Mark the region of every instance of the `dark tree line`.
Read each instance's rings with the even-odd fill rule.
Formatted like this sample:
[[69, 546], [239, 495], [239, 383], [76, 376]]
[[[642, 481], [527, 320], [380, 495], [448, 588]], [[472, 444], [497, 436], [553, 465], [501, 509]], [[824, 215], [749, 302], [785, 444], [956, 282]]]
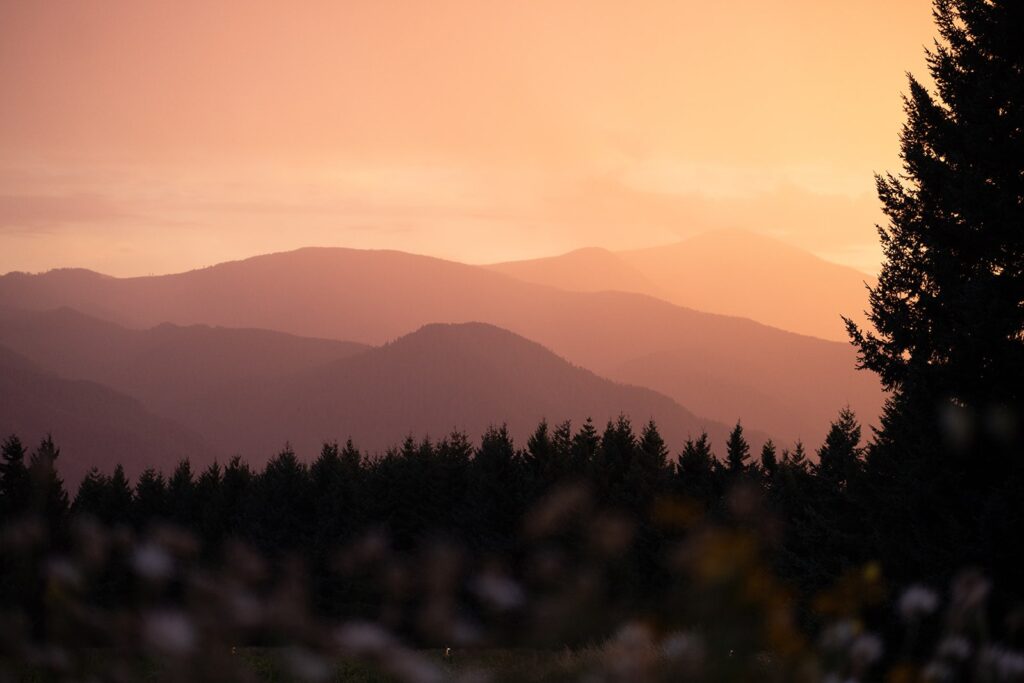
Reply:
[[902, 173], [877, 176], [877, 189], [888, 223], [878, 228], [885, 259], [876, 287], [870, 290], [870, 319], [873, 329], [863, 330], [847, 319], [849, 334], [859, 352], [861, 367], [875, 371], [892, 394], [867, 460], [871, 501], [880, 528], [874, 547], [901, 576], [947, 574], [955, 565], [976, 564], [996, 571], [997, 585], [1018, 584], [1024, 555], [1020, 539], [1024, 517], [1021, 500], [1024, 489], [1024, 40], [1024, 4], [1011, 0], [936, 0], [933, 12], [940, 37], [926, 54], [934, 90], [911, 76], [905, 101], [906, 121], [900, 134]]
[[0, 475], [0, 506], [6, 519], [41, 514], [58, 545], [76, 519], [94, 519], [111, 528], [126, 526], [144, 534], [167, 524], [190, 532], [200, 543], [202, 556], [216, 562], [229, 541], [238, 540], [283, 564], [300, 557], [312, 574], [314, 603], [329, 613], [345, 612], [373, 599], [352, 586], [340, 586], [329, 578], [340, 549], [378, 533], [398, 552], [411, 552], [424, 543], [450, 541], [479, 558], [493, 557], [515, 566], [531, 516], [543, 501], [563, 490], [583, 490], [601, 512], [611, 514], [629, 526], [632, 541], [621, 553], [616, 592], [634, 605], [654, 604], [667, 582], [659, 569], [665, 550], [684, 532], [658, 516], [669, 501], [684, 501], [702, 518], [730, 523], [730, 494], [739, 490], [763, 500], [771, 514], [783, 520], [785, 532], [775, 557], [781, 575], [809, 592], [831, 583], [846, 567], [865, 558], [870, 533], [860, 508], [864, 461], [859, 426], [850, 410], [843, 410], [811, 463], [802, 444], [780, 451], [769, 441], [755, 457], [737, 423], [719, 459], [705, 433], [686, 441], [675, 455], [650, 421], [638, 432], [625, 416], [599, 430], [590, 420], [575, 429], [567, 422], [554, 426], [541, 422], [523, 447], [516, 446], [505, 427], [490, 428], [475, 446], [465, 434], [455, 433], [436, 441], [407, 438], [400, 446], [372, 459], [351, 444], [327, 443], [309, 465], [287, 446], [257, 472], [238, 457], [196, 472], [185, 458], [169, 474], [148, 468], [133, 483], [119, 464], [111, 474], [92, 469], [70, 500], [54, 467], [59, 451], [48, 436], [31, 454], [14, 435], [3, 442]]

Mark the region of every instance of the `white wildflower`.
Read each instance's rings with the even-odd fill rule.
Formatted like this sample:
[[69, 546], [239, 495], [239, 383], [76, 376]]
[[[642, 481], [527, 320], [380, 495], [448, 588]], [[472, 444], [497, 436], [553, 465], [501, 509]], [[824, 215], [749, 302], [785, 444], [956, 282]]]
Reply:
[[908, 621], [916, 621], [935, 612], [938, 606], [939, 599], [935, 592], [921, 585], [915, 585], [906, 589], [900, 597], [898, 606], [901, 616]]
[[881, 640], [874, 634], [867, 633], [859, 636], [851, 643], [849, 650], [849, 655], [851, 660], [856, 667], [861, 668], [869, 666], [875, 662], [881, 657], [883, 650], [883, 645]]
[[704, 653], [704, 644], [702, 638], [698, 635], [685, 632], [674, 632], [669, 634], [662, 640], [661, 647], [663, 653], [668, 659], [690, 663], [697, 663], [703, 659]]
[[987, 667], [994, 672], [997, 681], [1018, 681], [1024, 677], [1024, 654], [999, 645], [995, 645], [985, 649], [982, 655], [982, 660]]
[[139, 576], [152, 581], [158, 581], [166, 579], [170, 576], [173, 569], [173, 559], [161, 546], [151, 542], [147, 542], [136, 547], [132, 555], [131, 562], [133, 568]]
[[858, 625], [851, 620], [846, 619], [834, 623], [828, 626], [822, 633], [820, 639], [820, 644], [825, 650], [836, 651], [845, 650], [859, 631]]

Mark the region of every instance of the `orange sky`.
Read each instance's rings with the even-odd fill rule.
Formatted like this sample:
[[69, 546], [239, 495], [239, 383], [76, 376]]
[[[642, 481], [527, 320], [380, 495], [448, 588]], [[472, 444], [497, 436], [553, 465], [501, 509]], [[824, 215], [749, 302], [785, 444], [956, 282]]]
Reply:
[[923, 47], [933, 36], [928, 0], [690, 2], [686, 0], [361, 1], [292, 3], [179, 0], [175, 2], [3, 0], [0, 4], [0, 272], [80, 265], [119, 275], [176, 271], [251, 254], [315, 245], [394, 248], [475, 262], [531, 257], [592, 245], [623, 248], [660, 244], [711, 227], [743, 227], [768, 232], [834, 260], [872, 271], [877, 265], [872, 171], [896, 170], [904, 72], [924, 72]]

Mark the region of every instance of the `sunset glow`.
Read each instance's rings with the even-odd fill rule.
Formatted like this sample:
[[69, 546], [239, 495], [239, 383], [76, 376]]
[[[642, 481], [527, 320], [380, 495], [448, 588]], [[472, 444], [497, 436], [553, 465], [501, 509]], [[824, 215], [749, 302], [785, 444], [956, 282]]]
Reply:
[[0, 272], [78, 265], [117, 275], [175, 272], [240, 257], [313, 245], [398, 249], [480, 264], [545, 256], [587, 246], [627, 249], [663, 244], [712, 228], [739, 227], [775, 236], [833, 261], [874, 273], [878, 265], [872, 172], [898, 169], [897, 144], [906, 71], [924, 72], [923, 50], [933, 35], [929, 2], [788, 3], [592, 2], [482, 3], [469, 1], [304, 3], [281, 13], [279, 3], [179, 2], [44, 3], [15, 0], [0, 5]]

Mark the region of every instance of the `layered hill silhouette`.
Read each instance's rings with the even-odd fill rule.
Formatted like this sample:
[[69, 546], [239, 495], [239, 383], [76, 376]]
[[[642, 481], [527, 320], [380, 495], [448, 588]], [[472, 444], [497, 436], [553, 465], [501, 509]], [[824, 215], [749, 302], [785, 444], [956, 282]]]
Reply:
[[44, 371], [22, 356], [0, 346], [0, 435], [17, 434], [31, 451], [46, 434], [51, 434], [62, 452], [57, 464], [62, 475], [73, 488], [93, 465], [109, 472], [120, 461], [130, 473], [136, 473], [148, 465], [171, 465], [184, 456], [201, 461], [212, 459], [214, 452], [202, 438], [172, 421], [151, 413], [133, 398], [91, 381], [64, 379]]
[[743, 230], [722, 230], [701, 234], [675, 244], [622, 252], [588, 248], [549, 258], [494, 264], [489, 268], [527, 281], [575, 291], [591, 292], [611, 290], [648, 294], [682, 306], [699, 310], [748, 318], [785, 330], [836, 341], [847, 341], [841, 314], [864, 324], [867, 301], [865, 282], [873, 283], [875, 279], [854, 269], [829, 262], [776, 239]]
[[622, 255], [603, 248], [587, 247], [555, 256], [487, 265], [493, 271], [503, 273], [524, 281], [571, 291], [584, 292], [618, 291], [644, 294], [671, 301], [671, 290], [661, 288], [652, 279], [629, 263]]
[[[242, 382], [210, 397], [209, 404], [190, 403], [176, 416], [203, 434], [217, 435], [249, 453], [269, 455], [267, 445], [288, 442], [301, 451], [318, 448], [324, 441], [352, 438], [361, 448], [380, 451], [392, 445], [405, 434], [441, 438], [458, 429], [475, 438], [495, 422], [505, 422], [520, 445], [543, 418], [553, 424], [570, 418], [577, 426], [590, 416], [599, 428], [622, 413], [640, 424], [655, 418], [662, 433], [678, 442], [705, 429], [721, 445], [728, 431], [724, 424], [698, 418], [669, 398], [645, 388], [617, 384], [571, 364], [540, 345], [496, 327], [482, 323], [430, 324], [389, 344], [312, 370], [271, 381]], [[753, 441], [763, 440], [763, 435], [753, 433]]]
[[306, 338], [266, 330], [225, 328], [196, 325], [184, 327], [166, 323], [145, 330], [129, 329], [66, 307], [48, 311], [0, 310], [0, 343], [42, 367], [64, 378], [92, 380], [137, 398], [153, 411], [164, 412], [188, 401], [202, 401], [210, 393], [242, 380], [262, 381], [314, 368], [369, 349], [366, 345], [342, 341]]
[[[485, 268], [399, 252], [315, 248], [262, 256], [174, 275], [119, 279], [79, 270], [53, 271], [42, 275], [10, 274], [0, 278], [0, 306], [42, 309], [67, 306], [132, 327], [150, 327], [165, 322], [268, 329], [305, 336], [381, 344], [433, 322], [488, 322], [537, 342], [570, 361], [617, 381], [636, 384], [648, 382], [650, 359], [672, 361], [665, 374], [681, 380], [662, 387], [671, 398], [701, 416], [727, 423], [740, 419], [784, 442], [800, 437], [812, 443], [820, 440], [838, 409], [849, 403], [867, 423], [877, 417], [884, 396], [873, 374], [856, 372], [854, 351], [848, 345], [790, 333], [741, 318], [699, 312], [641, 294], [622, 292], [573, 292], [527, 282]], [[755, 400], [756, 414], [742, 414], [751, 396], [770, 397], [771, 406]]]
[[[591, 416], [599, 428], [623, 412], [641, 423], [655, 418], [664, 434], [678, 442], [705, 429], [718, 444], [724, 443], [728, 428], [721, 423], [700, 419], [668, 398], [648, 389], [618, 384], [574, 366], [535, 343], [494, 326], [479, 323], [430, 325], [377, 349], [265, 331], [163, 325], [147, 330], [131, 330], [65, 308], [47, 312], [4, 311], [0, 317], [0, 343], [26, 353], [42, 366], [78, 380], [50, 378], [52, 384], [90, 389], [98, 405], [126, 411], [129, 424], [144, 424], [133, 415], [147, 407], [201, 435], [213, 448], [195, 449], [191, 457], [199, 465], [216, 453], [222, 459], [237, 452], [258, 463], [289, 441], [299, 452], [315, 452], [324, 441], [354, 439], [363, 449], [380, 452], [406, 435], [443, 437], [457, 428], [476, 438], [492, 423], [504, 421], [521, 443], [543, 417], [553, 423], [569, 419], [578, 425]], [[10, 427], [39, 431], [61, 408], [29, 400]], [[90, 432], [54, 428], [54, 434], [72, 433], [75, 458], [87, 437], [96, 439], [86, 451], [93, 460], [110, 430], [103, 428]], [[142, 449], [140, 454], [166, 469], [193, 450], [167, 452]], [[4, 387], [4, 401], [16, 403], [22, 378]], [[101, 462], [108, 464], [126, 441], [118, 437]], [[135, 401], [95, 382], [103, 382], [140, 400]], [[755, 432], [750, 437], [756, 444], [766, 437]], [[93, 413], [84, 413], [80, 420], [87, 423]], [[23, 371], [4, 374], [21, 378]]]

